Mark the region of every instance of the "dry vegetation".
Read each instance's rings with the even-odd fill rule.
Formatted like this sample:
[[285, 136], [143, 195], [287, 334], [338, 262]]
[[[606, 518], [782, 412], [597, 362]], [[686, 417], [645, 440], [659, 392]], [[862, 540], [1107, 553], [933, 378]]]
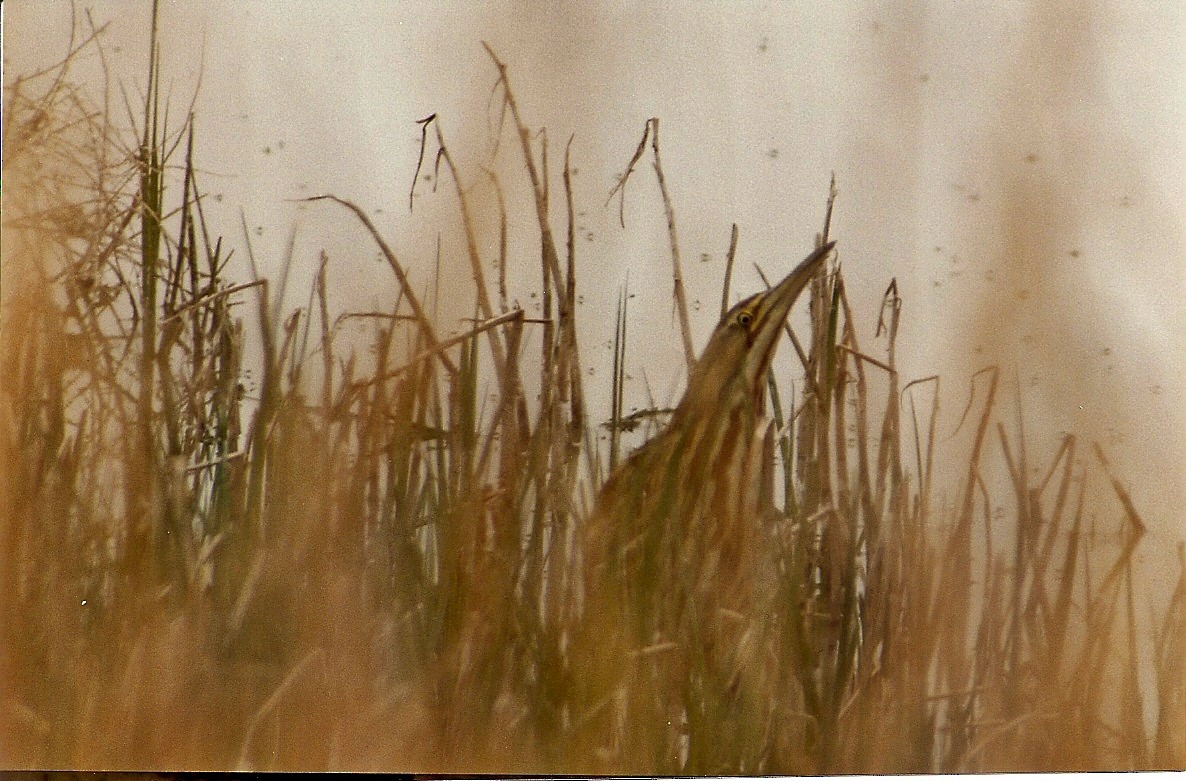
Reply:
[[[948, 504], [933, 499], [938, 379], [904, 382], [893, 357], [901, 301], [889, 285], [875, 343], [861, 345], [839, 271], [812, 284], [810, 331], [795, 344], [807, 376], [769, 378], [779, 447], [771, 466], [781, 487], [771, 562], [782, 575], [775, 602], [738, 617], [757, 643], [742, 706], [688, 684], [675, 692], [685, 723], [630, 723], [619, 754], [588, 750], [570, 738], [593, 714], [581, 711], [596, 686], [568, 641], [585, 617], [580, 606], [580, 528], [623, 430], [633, 424], [614, 404], [611, 453], [598, 452], [599, 417], [586, 406], [574, 312], [579, 266], [574, 256], [569, 159], [551, 173], [498, 64], [508, 154], [520, 154], [538, 214], [542, 314], [531, 322], [485, 273], [507, 262], [469, 246], [480, 322], [468, 334], [442, 341], [404, 276], [404, 266], [367, 223], [401, 284], [401, 296], [373, 328], [373, 360], [360, 361], [335, 338], [342, 316], [328, 311], [324, 262], [306, 308], [279, 313], [267, 282], [226, 278], [227, 249], [204, 217], [188, 122], [169, 127], [152, 73], [145, 103], [125, 121], [73, 85], [64, 66], [10, 82], [4, 94], [4, 279], [0, 355], [0, 693], [0, 763], [8, 767], [408, 769], [457, 772], [834, 773], [1168, 768], [1184, 766], [1185, 613], [1182, 580], [1168, 602], [1150, 606], [1133, 585], [1142, 521], [1099, 450], [1068, 436], [1037, 473], [1017, 423], [1000, 420], [996, 369], [981, 372], [966, 417], [965, 479]], [[431, 197], [453, 199], [470, 227], [465, 183], [487, 174], [457, 170], [439, 134], [435, 170], [460, 186]], [[689, 632], [618, 660], [644, 671], [663, 647], [687, 652], [698, 640]], [[1005, 460], [1013, 484], [1003, 497], [981, 473], [989, 456]], [[244, 343], [262, 345], [254, 393], [244, 394]], [[1097, 507], [1085, 507], [1089, 475], [1115, 487]], [[1087, 517], [1123, 540], [1117, 547], [1087, 533]], [[1152, 638], [1136, 628], [1153, 611]]]

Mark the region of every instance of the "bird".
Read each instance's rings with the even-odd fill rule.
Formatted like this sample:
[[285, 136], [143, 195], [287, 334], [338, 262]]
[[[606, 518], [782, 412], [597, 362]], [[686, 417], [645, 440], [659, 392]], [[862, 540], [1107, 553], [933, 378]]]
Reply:
[[772, 507], [774, 426], [764, 413], [767, 378], [790, 308], [833, 250], [834, 242], [822, 243], [777, 284], [736, 304], [723, 315], [689, 374], [686, 391], [665, 427], [620, 464], [604, 484], [586, 521], [584, 537], [586, 648], [592, 659], [583, 677], [586, 689], [616, 690], [615, 703], [585, 703], [601, 710], [600, 720], [611, 735], [609, 753], [621, 752], [621, 743], [630, 740], [626, 710], [642, 720], [666, 722], [687, 718], [678, 701], [692, 672], [717, 679], [721, 690], [728, 690], [738, 661], [737, 653], [756, 605], [755, 590], [761, 570], [762, 518]]

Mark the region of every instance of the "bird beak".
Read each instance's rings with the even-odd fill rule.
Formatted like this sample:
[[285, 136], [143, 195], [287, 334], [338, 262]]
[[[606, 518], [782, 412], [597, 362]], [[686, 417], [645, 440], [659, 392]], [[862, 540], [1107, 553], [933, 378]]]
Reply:
[[836, 242], [828, 242], [815, 250], [780, 282], [765, 293], [755, 315], [757, 322], [752, 343], [746, 355], [744, 372], [751, 388], [756, 388], [765, 381], [765, 375], [770, 365], [782, 327], [793, 305], [804, 288], [821, 266]]

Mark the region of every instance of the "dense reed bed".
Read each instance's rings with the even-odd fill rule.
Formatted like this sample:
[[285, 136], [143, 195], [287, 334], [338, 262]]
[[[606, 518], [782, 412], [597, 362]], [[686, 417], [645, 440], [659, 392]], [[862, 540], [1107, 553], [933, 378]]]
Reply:
[[[1186, 620], [1182, 579], [1168, 601], [1152, 603], [1133, 583], [1144, 523], [1099, 446], [1073, 436], [1034, 447], [1001, 408], [1001, 373], [993, 366], [976, 375], [958, 441], [936, 442], [940, 379], [901, 377], [894, 356], [900, 317], [908, 316], [890, 279], [880, 313], [852, 312], [839, 269], [816, 279], [809, 292], [810, 330], [783, 341], [802, 370], [769, 377], [770, 410], [779, 434], [769, 465], [778, 505], [761, 524], [777, 581], [769, 599], [736, 617], [753, 651], [736, 660], [745, 695], [731, 701], [686, 684], [678, 692], [684, 723], [629, 723], [621, 751], [586, 750], [571, 739], [591, 714], [573, 692], [604, 686], [604, 702], [624, 694], [593, 678], [569, 641], [578, 627], [601, 621], [581, 605], [582, 524], [611, 465], [625, 457], [624, 431], [663, 424], [664, 410], [626, 416], [617, 366], [608, 411], [591, 408], [581, 348], [606, 336], [577, 333], [575, 316], [580, 277], [568, 150], [559, 162], [519, 111], [505, 66], [492, 53], [503, 155], [516, 155], [533, 200], [541, 312], [529, 314], [507, 303], [505, 251], [489, 258], [475, 238], [469, 185], [497, 174], [458, 169], [435, 120], [425, 120], [425, 161], [458, 211], [478, 308], [463, 334], [443, 339], [406, 270], [436, 259], [398, 256], [359, 206], [327, 195], [320, 207], [362, 222], [400, 284], [388, 312], [367, 313], [369, 344], [344, 341], [341, 324], [364, 313], [330, 311], [324, 256], [305, 307], [280, 312], [277, 279], [229, 277], [230, 240], [206, 220], [191, 123], [162, 106], [154, 58], [144, 104], [122, 116], [71, 80], [68, 66], [10, 81], [4, 94], [4, 269], [0, 357], [0, 698], [0, 762], [9, 767], [266, 769], [311, 768], [469, 772], [854, 773], [1166, 768], [1185, 765]], [[672, 236], [675, 302], [690, 365], [695, 357], [680, 278], [678, 243], [653, 120], [628, 169], [637, 181], [657, 172]], [[633, 650], [620, 664], [645, 666], [668, 648], [696, 646], [691, 634]], [[961, 460], [959, 485], [935, 486], [935, 459]], [[987, 461], [1004, 464], [1008, 481], [985, 480]], [[630, 357], [632, 337], [619, 327], [616, 355]], [[258, 345], [259, 365], [245, 366], [246, 344]]]

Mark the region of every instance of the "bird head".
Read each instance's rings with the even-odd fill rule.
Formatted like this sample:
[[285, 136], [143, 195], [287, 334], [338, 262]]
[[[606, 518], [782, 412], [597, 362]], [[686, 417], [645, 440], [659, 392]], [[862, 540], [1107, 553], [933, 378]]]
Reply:
[[682, 406], [708, 409], [725, 401], [723, 396], [739, 383], [756, 403], [762, 396], [766, 375], [775, 353], [780, 332], [792, 306], [804, 288], [820, 267], [834, 245], [830, 242], [816, 249], [781, 281], [766, 291], [756, 294], [738, 303], [725, 314], [711, 336], [691, 375]]

